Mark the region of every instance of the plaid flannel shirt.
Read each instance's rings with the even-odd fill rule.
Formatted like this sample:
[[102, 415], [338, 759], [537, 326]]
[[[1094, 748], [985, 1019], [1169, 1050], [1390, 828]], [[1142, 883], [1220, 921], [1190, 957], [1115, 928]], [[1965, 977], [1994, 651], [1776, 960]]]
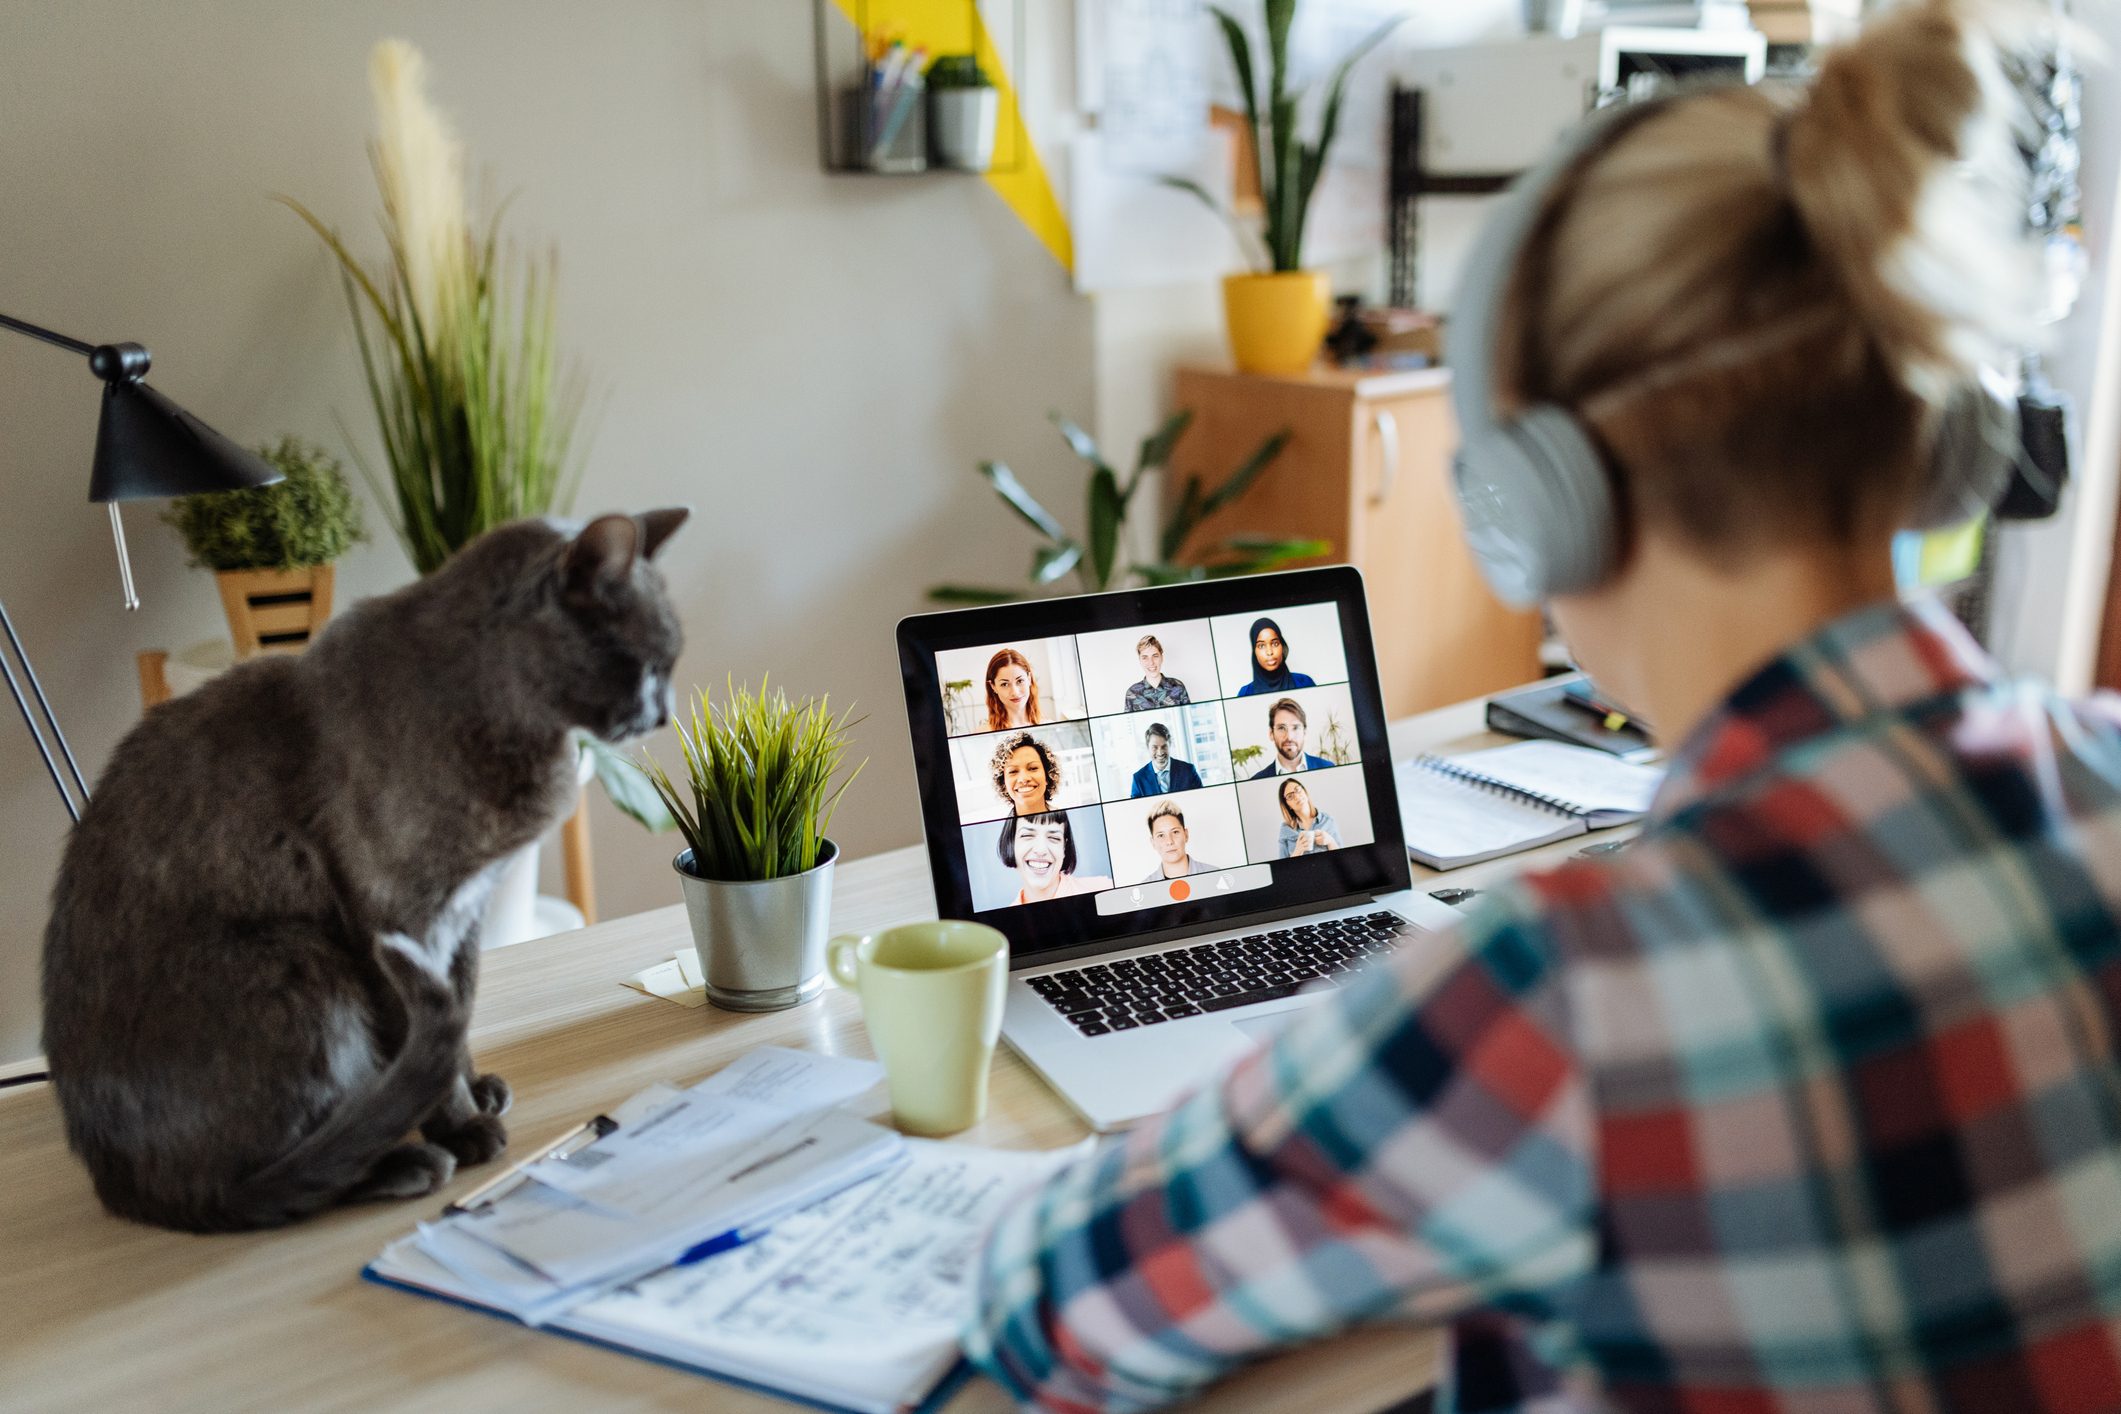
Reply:
[[1442, 948], [1432, 939], [1341, 989], [1208, 1089], [1060, 1175], [1006, 1216], [989, 1241], [968, 1354], [1019, 1398], [1053, 1410], [1142, 1409], [1183, 1397], [1265, 1350], [1380, 1319], [1450, 1322], [1455, 1346], [1446, 1408], [1612, 1407], [1708, 1414], [1779, 1410], [2121, 1410], [2121, 931], [2121, 709], [2006, 681], [1947, 612], [1925, 603], [1875, 606], [1837, 622], [1750, 678], [1680, 749], [1639, 842], [1622, 854], [1530, 875], [1492, 895]]

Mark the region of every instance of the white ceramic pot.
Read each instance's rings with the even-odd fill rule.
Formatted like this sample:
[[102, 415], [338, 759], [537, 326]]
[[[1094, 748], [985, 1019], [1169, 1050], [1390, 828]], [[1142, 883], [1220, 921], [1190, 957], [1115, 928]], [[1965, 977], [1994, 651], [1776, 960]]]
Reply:
[[[485, 952], [562, 931], [568, 926], [581, 926], [580, 915], [570, 908], [552, 909], [553, 900], [541, 900], [538, 891], [542, 840], [535, 840], [509, 856], [499, 870], [481, 922], [480, 947]], [[585, 785], [595, 771], [592, 761], [584, 754], [578, 762], [578, 785]]]
[[984, 172], [992, 166], [998, 119], [998, 90], [991, 87], [939, 89], [929, 93], [931, 112], [930, 139], [938, 164], [960, 170]]

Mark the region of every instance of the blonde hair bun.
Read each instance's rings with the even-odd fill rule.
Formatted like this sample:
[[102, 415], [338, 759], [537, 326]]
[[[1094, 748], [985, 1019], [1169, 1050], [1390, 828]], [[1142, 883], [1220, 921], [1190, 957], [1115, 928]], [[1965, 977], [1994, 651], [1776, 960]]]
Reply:
[[1935, 405], [1973, 371], [2036, 338], [2040, 272], [2037, 253], [2025, 238], [2027, 168], [2016, 141], [2024, 110], [1998, 56], [2024, 44], [2034, 34], [2027, 12], [2014, 6], [1965, 0], [1920, 0], [1886, 11], [1853, 42], [1829, 51], [1809, 92], [1786, 118], [1781, 140], [1784, 179], [1806, 233], [1856, 306], [1882, 356], [1913, 394]]
[[1518, 258], [1496, 333], [1492, 380], [1504, 408], [1549, 404], [1573, 411], [1616, 473], [1625, 523], [1670, 525], [1698, 544], [1729, 552], [1789, 538], [1848, 541], [1900, 523], [1921, 503], [1941, 446], [1942, 410], [1976, 371], [2036, 342], [2040, 257], [2026, 230], [2027, 167], [2015, 140], [2021, 106], [2003, 58], [2043, 32], [2010, 7], [1968, 0], [1913, 0], [1881, 15], [1851, 43], [1826, 55], [1810, 88], [1727, 85], [1676, 95], [1655, 105], [1559, 180]]

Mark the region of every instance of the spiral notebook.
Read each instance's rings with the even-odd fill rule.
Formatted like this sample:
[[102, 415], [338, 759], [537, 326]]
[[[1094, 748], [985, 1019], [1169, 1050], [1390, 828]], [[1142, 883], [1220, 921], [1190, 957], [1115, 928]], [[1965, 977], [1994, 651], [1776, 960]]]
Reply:
[[1528, 741], [1448, 758], [1424, 755], [1399, 765], [1395, 772], [1409, 857], [1433, 869], [1447, 870], [1508, 855], [1597, 830], [1633, 823], [1644, 816], [1665, 774], [1658, 768], [1628, 763], [1598, 751], [1551, 741]]

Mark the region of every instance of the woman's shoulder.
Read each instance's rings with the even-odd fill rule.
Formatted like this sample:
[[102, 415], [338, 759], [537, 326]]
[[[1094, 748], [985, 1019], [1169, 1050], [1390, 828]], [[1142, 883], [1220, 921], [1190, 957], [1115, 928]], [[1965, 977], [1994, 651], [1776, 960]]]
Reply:
[[1236, 695], [1239, 697], [1248, 697], [1254, 695], [1256, 690], [1256, 684], [1248, 683], [1240, 685]]
[[1307, 674], [1293, 671], [1289, 674], [1292, 687], [1305, 688], [1316, 686], [1315, 680]]

